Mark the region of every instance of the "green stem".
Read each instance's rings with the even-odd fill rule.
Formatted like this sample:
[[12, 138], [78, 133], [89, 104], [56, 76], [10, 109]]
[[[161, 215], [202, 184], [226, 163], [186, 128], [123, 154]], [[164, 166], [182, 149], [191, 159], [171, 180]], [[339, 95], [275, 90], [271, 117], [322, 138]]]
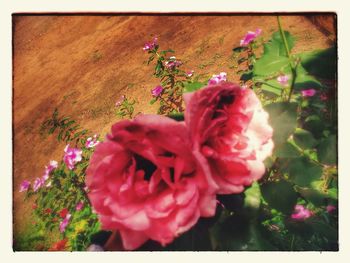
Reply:
[[282, 26], [281, 20], [279, 16], [277, 16], [278, 25], [280, 34], [282, 38], [287, 55], [289, 59], [289, 63], [292, 73], [292, 82], [290, 87], [290, 91], [288, 97], [288, 102], [290, 101], [294, 88], [295, 82], [297, 75], [296, 69], [298, 65], [298, 63], [294, 66], [292, 62], [293, 60], [292, 55], [291, 57], [290, 51], [286, 37]]

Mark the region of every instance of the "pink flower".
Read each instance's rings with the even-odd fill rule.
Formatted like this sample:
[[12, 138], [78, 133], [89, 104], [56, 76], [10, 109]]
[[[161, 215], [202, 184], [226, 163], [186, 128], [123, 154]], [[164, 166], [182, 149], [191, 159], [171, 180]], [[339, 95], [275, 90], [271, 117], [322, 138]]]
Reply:
[[152, 42], [149, 42], [145, 43], [144, 47], [143, 48], [144, 51], [150, 51], [154, 49], [158, 46], [158, 38], [156, 37], [155, 36]]
[[192, 70], [187, 72], [186, 73], [187, 78], [188, 77], [192, 77], [194, 73], [194, 70]]
[[81, 201], [79, 202], [78, 203], [75, 208], [77, 212], [78, 211], [82, 210], [83, 206], [84, 208], [84, 203]]
[[69, 170], [73, 170], [76, 163], [81, 161], [82, 159], [82, 150], [75, 148], [70, 148], [68, 143], [65, 148], [64, 151], [65, 152], [64, 157], [63, 159], [65, 163]]
[[163, 87], [160, 85], [157, 86], [153, 89], [151, 90], [151, 94], [155, 97], [159, 96], [162, 92], [163, 91]]
[[240, 46], [246, 46], [253, 41], [257, 37], [261, 34], [262, 30], [261, 29], [257, 29], [255, 32], [249, 31], [248, 32], [245, 36], [240, 42]]
[[45, 181], [43, 178], [36, 178], [33, 184], [33, 188], [34, 192], [35, 192], [44, 185]]
[[125, 120], [113, 125], [111, 134], [107, 136], [107, 140], [99, 144], [96, 148], [87, 170], [86, 183], [90, 190], [88, 194], [93, 208], [97, 213], [103, 229], [108, 230], [116, 230], [120, 232], [123, 245], [126, 250], [136, 249], [149, 239], [157, 241], [164, 245], [171, 243], [176, 237], [190, 229], [197, 221], [200, 216], [211, 216], [215, 215], [216, 202], [215, 193], [207, 191], [208, 185], [203, 168], [196, 161], [192, 154], [186, 126], [183, 122], [177, 122], [167, 117], [156, 115], [140, 115], [133, 120]]
[[313, 213], [302, 205], [296, 205], [294, 209], [296, 210], [294, 212], [291, 216], [292, 219], [301, 220], [307, 219], [313, 215]]
[[333, 205], [327, 205], [326, 210], [328, 213], [331, 213], [336, 210], [336, 207]]
[[303, 97], [311, 97], [315, 95], [316, 94], [316, 90], [314, 89], [308, 89], [306, 90], [302, 90], [301, 93]]
[[97, 139], [98, 135], [96, 134], [92, 137], [87, 138], [85, 145], [86, 148], [92, 148], [99, 144], [100, 143]]
[[121, 106], [122, 103], [125, 99], [126, 98], [125, 95], [122, 95], [119, 100], [115, 103], [116, 108], [117, 107]]
[[287, 75], [281, 75], [277, 77], [277, 81], [283, 86], [288, 86], [288, 84], [289, 76]]
[[169, 60], [164, 62], [164, 66], [169, 69], [174, 69], [174, 68], [179, 66], [182, 65], [182, 62], [175, 59], [177, 58], [173, 56], [169, 58]]
[[44, 174], [42, 178], [44, 181], [48, 180], [49, 176], [49, 175], [51, 172], [52, 171], [58, 167], [58, 162], [54, 160], [51, 160], [48, 166], [45, 166], [45, 170]]
[[208, 85], [215, 85], [223, 81], [226, 81], [227, 73], [223, 72], [222, 72], [218, 75], [213, 75], [211, 79], [209, 80]]
[[27, 191], [29, 188], [31, 183], [27, 180], [25, 180], [21, 183], [19, 192]]
[[67, 214], [65, 218], [60, 222], [59, 229], [61, 233], [63, 233], [68, 225], [69, 223], [70, 217], [71, 219], [71, 214]]
[[192, 93], [186, 93], [184, 97], [186, 108], [185, 115], [185, 119], [190, 135], [192, 141], [193, 153], [199, 162], [204, 166], [209, 178], [213, 178], [209, 182], [213, 188], [219, 187], [216, 191], [220, 194], [228, 194], [239, 193], [243, 191], [245, 186], [251, 185], [254, 181], [259, 179], [265, 173], [265, 167], [263, 161], [272, 154], [273, 144], [271, 137], [272, 137], [273, 130], [268, 123], [268, 115], [264, 110], [259, 100], [253, 91], [249, 89], [243, 89], [235, 84], [227, 82], [222, 82], [216, 85], [211, 85]]

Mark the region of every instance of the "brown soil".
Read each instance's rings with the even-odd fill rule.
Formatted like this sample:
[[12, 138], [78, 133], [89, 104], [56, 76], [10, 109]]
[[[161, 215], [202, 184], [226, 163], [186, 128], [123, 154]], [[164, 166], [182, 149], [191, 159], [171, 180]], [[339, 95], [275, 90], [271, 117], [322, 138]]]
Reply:
[[[161, 49], [176, 49], [176, 57], [181, 59], [185, 64], [184, 69], [195, 70], [196, 74], [212, 75], [224, 71], [228, 73], [229, 80], [237, 80], [237, 76], [230, 67], [232, 63], [232, 48], [238, 46], [240, 40], [248, 30], [262, 28], [264, 39], [277, 29], [276, 17], [271, 16], [117, 16], [14, 16], [13, 94], [14, 158], [13, 174], [14, 190], [14, 239], [23, 233], [30, 222], [31, 202], [23, 202], [23, 194], [18, 192], [20, 183], [25, 179], [33, 180], [43, 174], [44, 166], [51, 160], [60, 160], [63, 155], [64, 143], [58, 143], [54, 136], [44, 138], [39, 133], [40, 124], [50, 116], [56, 106], [61, 114], [71, 116], [85, 128], [104, 136], [109, 130], [111, 125], [119, 119], [115, 114], [115, 101], [123, 94], [138, 101], [135, 112], [156, 113], [157, 105], [150, 106], [148, 102], [151, 98], [150, 89], [159, 83], [152, 75], [153, 68], [145, 63], [148, 57], [142, 50], [143, 44], [154, 36], [158, 36]], [[310, 20], [304, 16], [286, 16], [282, 18], [284, 28], [292, 33], [298, 39], [294, 52], [326, 48], [330, 46], [335, 38], [334, 23], [333, 16], [313, 16]]]

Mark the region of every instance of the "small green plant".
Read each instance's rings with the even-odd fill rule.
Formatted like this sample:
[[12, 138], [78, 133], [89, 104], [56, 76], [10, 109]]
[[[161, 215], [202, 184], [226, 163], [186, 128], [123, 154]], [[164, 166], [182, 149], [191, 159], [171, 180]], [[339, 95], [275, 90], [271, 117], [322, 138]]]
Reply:
[[60, 117], [59, 114], [58, 109], [56, 108], [49, 119], [45, 120], [41, 125], [40, 129], [40, 133], [43, 137], [46, 133], [49, 135], [53, 134], [56, 130], [58, 134], [56, 139], [59, 141], [63, 141], [67, 143], [70, 142], [75, 142], [76, 145], [83, 143], [82, 140], [87, 133], [89, 131], [81, 128], [79, 124], [77, 124], [75, 120], [73, 120], [68, 116], [64, 117]]
[[123, 118], [128, 117], [126, 118], [132, 119], [134, 115], [134, 105], [136, 104], [136, 100], [134, 98], [132, 101], [128, 99], [125, 95], [122, 95], [120, 99], [116, 102], [117, 111], [116, 113], [119, 117]]

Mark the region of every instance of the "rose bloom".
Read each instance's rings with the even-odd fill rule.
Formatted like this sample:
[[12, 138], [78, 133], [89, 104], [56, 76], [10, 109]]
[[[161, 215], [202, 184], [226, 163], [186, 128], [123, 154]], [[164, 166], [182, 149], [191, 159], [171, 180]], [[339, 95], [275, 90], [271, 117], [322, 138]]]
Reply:
[[189, 130], [193, 146], [193, 153], [196, 157], [198, 162], [205, 167], [209, 177], [213, 178], [212, 187], [219, 186], [217, 194], [231, 194], [243, 192], [245, 186], [249, 186], [256, 180], [262, 177], [265, 171], [265, 167], [263, 162], [265, 158], [272, 154], [273, 143], [271, 138], [273, 131], [268, 122], [268, 115], [263, 109], [259, 100], [253, 91], [249, 89], [244, 89], [235, 84], [227, 82], [221, 82], [216, 85], [211, 85], [192, 93], [188, 93], [184, 95], [186, 107], [185, 116], [185, 120]]
[[216, 201], [215, 193], [207, 191], [209, 185], [201, 166], [196, 161], [191, 152], [187, 130], [185, 124], [163, 116], [155, 115], [140, 115], [133, 120], [125, 120], [113, 125], [111, 133], [104, 142], [99, 144], [96, 148], [87, 171], [86, 183], [90, 190], [88, 195], [94, 209], [98, 215], [103, 229], [108, 230], [119, 230], [124, 249], [129, 250], [136, 249], [149, 239], [157, 241], [164, 245], [172, 242], [174, 238], [187, 231], [196, 223], [200, 216], [208, 217], [215, 215]]

